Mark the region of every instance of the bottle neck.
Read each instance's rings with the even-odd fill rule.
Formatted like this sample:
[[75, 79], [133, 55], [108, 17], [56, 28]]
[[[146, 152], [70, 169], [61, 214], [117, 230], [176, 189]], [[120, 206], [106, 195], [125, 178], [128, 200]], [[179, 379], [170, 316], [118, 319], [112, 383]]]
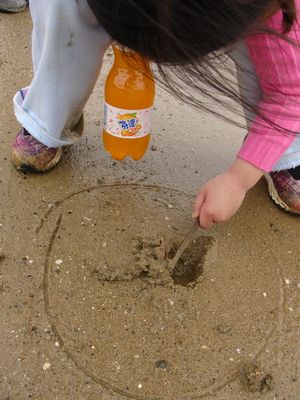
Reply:
[[151, 70], [149, 61], [141, 57], [139, 54], [132, 50], [114, 43], [112, 46], [113, 48], [115, 60], [115, 64], [124, 68], [131, 68], [141, 72], [151, 73]]

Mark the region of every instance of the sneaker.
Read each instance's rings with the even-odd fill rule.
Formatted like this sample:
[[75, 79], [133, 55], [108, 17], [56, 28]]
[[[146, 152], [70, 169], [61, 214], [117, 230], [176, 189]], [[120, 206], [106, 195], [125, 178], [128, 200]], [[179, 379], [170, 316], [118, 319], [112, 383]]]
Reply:
[[283, 170], [278, 172], [272, 172], [265, 175], [268, 185], [268, 190], [270, 195], [272, 199], [279, 207], [288, 212], [296, 214], [300, 214], [300, 180], [295, 180], [288, 170]]
[[26, 0], [0, 0], [0, 11], [8, 12], [11, 13], [20, 12], [26, 9], [27, 4]]
[[12, 161], [17, 170], [24, 172], [44, 172], [49, 170], [55, 166], [60, 161], [62, 154], [62, 148], [50, 148], [44, 145], [31, 136], [23, 127], [14, 140], [12, 144]]

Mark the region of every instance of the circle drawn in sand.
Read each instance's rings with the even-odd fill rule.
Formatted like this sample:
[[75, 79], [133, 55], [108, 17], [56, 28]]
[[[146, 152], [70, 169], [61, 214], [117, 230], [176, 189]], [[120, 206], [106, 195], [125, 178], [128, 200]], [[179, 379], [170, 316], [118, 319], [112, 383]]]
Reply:
[[[214, 392], [236, 377], [232, 362], [238, 363], [240, 358], [254, 354], [265, 339], [267, 327], [275, 321], [267, 317], [275, 304], [266, 299], [262, 308], [253, 300], [264, 292], [270, 281], [278, 278], [274, 270], [274, 276], [266, 275], [263, 266], [268, 261], [264, 254], [255, 254], [254, 259], [259, 258], [262, 268], [254, 271], [248, 252], [258, 238], [249, 239], [247, 231], [244, 238], [237, 238], [233, 232], [229, 239], [222, 227], [215, 230], [215, 237], [198, 235], [191, 249], [178, 265], [176, 270], [168, 271], [168, 259], [172, 256], [189, 229], [191, 199], [187, 195], [167, 189], [124, 185], [95, 188], [75, 194], [59, 204], [47, 217], [46, 224], [53, 218], [58, 221], [51, 238], [45, 265], [45, 295], [46, 309], [54, 330], [63, 348], [81, 370], [97, 382], [127, 397], [151, 399], [201, 398]], [[218, 257], [214, 256], [218, 241]], [[63, 260], [61, 265], [54, 263], [59, 259]], [[243, 245], [248, 239], [248, 249]]]

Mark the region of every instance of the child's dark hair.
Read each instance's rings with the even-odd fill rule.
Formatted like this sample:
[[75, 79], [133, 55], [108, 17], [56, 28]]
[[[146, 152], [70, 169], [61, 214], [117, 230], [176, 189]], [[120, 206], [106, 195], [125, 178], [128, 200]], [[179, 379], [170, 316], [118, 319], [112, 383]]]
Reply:
[[293, 25], [296, 19], [296, 13], [295, 0], [279, 0], [279, 5], [282, 11], [283, 15], [283, 33], [285, 33], [289, 32]]
[[228, 109], [228, 103], [217, 95], [218, 92], [240, 102], [247, 107], [254, 109], [246, 100], [241, 98], [234, 87], [234, 79], [224, 79], [224, 61], [220, 56], [220, 51], [230, 47], [249, 34], [264, 31], [263, 20], [281, 8], [283, 17], [282, 35], [290, 30], [296, 18], [295, 0], [87, 0], [96, 17], [112, 38], [121, 44], [134, 50], [157, 64], [166, 87], [185, 101], [191, 104], [199, 106], [218, 115], [218, 111], [214, 112], [210, 105], [205, 104], [202, 97], [217, 99], [219, 104], [225, 105]]

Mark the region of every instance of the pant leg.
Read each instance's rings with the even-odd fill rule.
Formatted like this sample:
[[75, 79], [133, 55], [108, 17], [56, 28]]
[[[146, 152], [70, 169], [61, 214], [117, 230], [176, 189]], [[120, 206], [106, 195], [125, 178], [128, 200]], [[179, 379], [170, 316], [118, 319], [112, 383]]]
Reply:
[[98, 23], [85, 0], [30, 0], [30, 6], [33, 23], [32, 48], [33, 55], [34, 77], [29, 87], [18, 92], [14, 99], [15, 114], [21, 125], [26, 129], [39, 141], [49, 147], [58, 147], [74, 143], [81, 137], [74, 129], [82, 114], [85, 105], [93, 89], [100, 71], [103, 57], [109, 43], [109, 36]]
[[[230, 56], [234, 61], [236, 66], [238, 82], [241, 95], [249, 101], [252, 105], [257, 106], [262, 98], [263, 94], [259, 84], [259, 81], [257, 76], [246, 45], [243, 41], [235, 49], [231, 51]], [[300, 136], [297, 136], [289, 148], [285, 152], [273, 167], [273, 171], [277, 171], [294, 168], [300, 165]], [[251, 124], [255, 117], [254, 112], [245, 108], [244, 111], [247, 123], [248, 129], [250, 128]]]

